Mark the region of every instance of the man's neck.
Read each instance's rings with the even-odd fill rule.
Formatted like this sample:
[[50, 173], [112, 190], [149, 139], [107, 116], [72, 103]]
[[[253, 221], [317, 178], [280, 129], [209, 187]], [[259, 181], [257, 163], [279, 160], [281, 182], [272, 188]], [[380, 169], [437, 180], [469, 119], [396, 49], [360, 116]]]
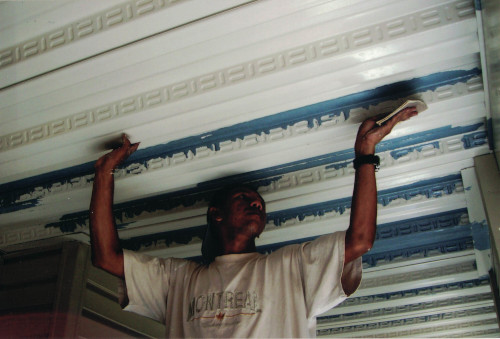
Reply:
[[239, 234], [229, 239], [223, 239], [222, 254], [234, 254], [247, 253], [256, 252], [255, 239], [253, 238], [248, 238], [243, 235]]

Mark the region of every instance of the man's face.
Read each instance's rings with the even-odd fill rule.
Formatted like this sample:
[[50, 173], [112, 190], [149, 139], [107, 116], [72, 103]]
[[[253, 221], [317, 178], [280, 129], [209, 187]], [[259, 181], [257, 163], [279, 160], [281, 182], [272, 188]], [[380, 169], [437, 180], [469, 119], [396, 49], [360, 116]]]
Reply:
[[266, 222], [266, 218], [265, 203], [261, 196], [255, 191], [245, 187], [240, 187], [231, 191], [228, 195], [222, 211], [223, 221], [224, 226], [229, 232], [233, 232], [236, 234], [245, 234], [250, 237], [256, 237], [260, 235], [264, 229]]

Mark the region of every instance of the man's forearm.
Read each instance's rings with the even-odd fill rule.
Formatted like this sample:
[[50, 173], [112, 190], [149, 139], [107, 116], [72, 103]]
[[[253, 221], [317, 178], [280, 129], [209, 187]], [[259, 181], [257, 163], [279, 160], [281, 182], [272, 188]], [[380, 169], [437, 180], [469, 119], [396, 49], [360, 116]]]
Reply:
[[346, 252], [345, 262], [347, 263], [369, 251], [373, 244], [375, 238], [376, 230], [377, 204], [377, 192], [375, 174], [375, 166], [371, 164], [363, 164], [356, 170], [354, 187], [351, 206], [350, 225], [346, 234], [346, 248], [351, 249]]
[[119, 277], [123, 277], [123, 254], [120, 247], [112, 210], [114, 186], [114, 181], [113, 174], [109, 172], [105, 173], [96, 170], [93, 187], [92, 197], [90, 207], [90, 231], [92, 250], [92, 260], [93, 264]]
[[[374, 243], [376, 232], [377, 202], [377, 193], [375, 173], [375, 165], [371, 164], [362, 164], [356, 170], [354, 187], [351, 208], [351, 212], [350, 225], [346, 233], [345, 254], [345, 263], [352, 261], [370, 250]], [[410, 118], [418, 113], [415, 107], [403, 109], [381, 126], [376, 124], [377, 117], [373, 117], [364, 121], [359, 128], [354, 147], [356, 157], [371, 155], [375, 153], [376, 146], [385, 136], [389, 134], [396, 124]]]

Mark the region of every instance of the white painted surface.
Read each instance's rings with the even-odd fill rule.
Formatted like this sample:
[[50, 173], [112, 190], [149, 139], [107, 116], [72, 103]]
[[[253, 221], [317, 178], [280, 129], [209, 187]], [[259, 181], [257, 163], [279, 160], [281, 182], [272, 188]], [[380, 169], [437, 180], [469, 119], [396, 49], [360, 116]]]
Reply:
[[[259, 189], [267, 203], [268, 212], [272, 217], [258, 243], [259, 247], [298, 240], [348, 228], [350, 198], [354, 176], [350, 157], [358, 125], [367, 117], [389, 111], [408, 96], [423, 99], [430, 108], [415, 119], [399, 124], [378, 152], [382, 161], [377, 177], [381, 199], [378, 216], [381, 249], [375, 246], [372, 253], [392, 253], [372, 260], [377, 263], [365, 271], [366, 285], [351, 299], [356, 305], [346, 304], [326, 313], [341, 318], [319, 319], [319, 335], [383, 335], [385, 327], [399, 323], [389, 335], [499, 335], [498, 326], [492, 328], [492, 299], [487, 281], [479, 279], [485, 270], [474, 266], [478, 254], [467, 240], [452, 238], [458, 234], [466, 238], [470, 223], [477, 220], [477, 198], [468, 189], [473, 157], [489, 153], [484, 122], [487, 116], [476, 15], [473, 1], [418, 0], [333, 1], [315, 0], [235, 1], [128, 1], [90, 3], [82, 1], [0, 3], [0, 187], [4, 188], [0, 208], [0, 249], [7, 252], [46, 238], [70, 237], [88, 242], [88, 222], [85, 215], [90, 199], [93, 161], [106, 152], [104, 144], [124, 132], [141, 145], [136, 155], [144, 157], [117, 171], [115, 203], [124, 204], [118, 221], [120, 238], [136, 240], [141, 250], [152, 255], [190, 257], [199, 255], [201, 239], [192, 235], [184, 245], [162, 234], [205, 225], [206, 198], [167, 208], [166, 194], [179, 199], [187, 189], [199, 192], [212, 189], [211, 181], [240, 175], [244, 180], [262, 180]], [[62, 39], [58, 32], [85, 32], [85, 21], [95, 29], [77, 39]], [[415, 251], [403, 254], [400, 243]], [[52, 48], [48, 44], [57, 40], [62, 45]], [[359, 319], [349, 314], [360, 311]], [[383, 92], [388, 85], [394, 92]], [[486, 316], [478, 320], [477, 311]]]

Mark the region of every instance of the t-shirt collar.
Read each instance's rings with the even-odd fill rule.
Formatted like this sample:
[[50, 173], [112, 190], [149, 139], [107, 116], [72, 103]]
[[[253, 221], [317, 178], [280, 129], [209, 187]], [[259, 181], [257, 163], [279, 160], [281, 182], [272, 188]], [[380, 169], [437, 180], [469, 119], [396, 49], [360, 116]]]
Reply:
[[257, 252], [252, 252], [250, 253], [230, 254], [223, 255], [215, 257], [215, 262], [218, 263], [234, 263], [243, 261], [247, 261], [257, 257], [261, 256], [261, 254]]

